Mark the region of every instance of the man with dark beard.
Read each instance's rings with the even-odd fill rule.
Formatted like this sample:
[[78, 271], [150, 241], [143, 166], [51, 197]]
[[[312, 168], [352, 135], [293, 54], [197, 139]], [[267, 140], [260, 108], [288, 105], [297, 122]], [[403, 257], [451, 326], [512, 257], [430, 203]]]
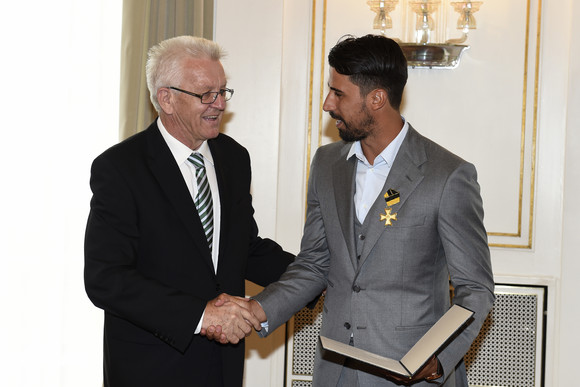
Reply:
[[[342, 141], [319, 148], [313, 160], [308, 188], [307, 214], [300, 254], [278, 281], [268, 286], [250, 302], [253, 312], [260, 321], [268, 321], [259, 333], [264, 336], [280, 326], [326, 288], [321, 335], [394, 359], [400, 359], [454, 303], [474, 311], [474, 320], [434, 356], [410, 379], [403, 380], [394, 375], [356, 362], [330, 356], [319, 348], [316, 353], [313, 378], [313, 386], [360, 386], [364, 387], [395, 386], [401, 383], [417, 386], [468, 386], [462, 358], [477, 335], [492, 305], [494, 284], [479, 187], [474, 166], [421, 135], [401, 116], [399, 109], [407, 76], [407, 62], [398, 44], [387, 37], [369, 35], [359, 38], [348, 38], [338, 43], [329, 53], [330, 75], [328, 83], [330, 90], [323, 107], [336, 122]], [[454, 288], [454, 298], [450, 301], [449, 282]]]

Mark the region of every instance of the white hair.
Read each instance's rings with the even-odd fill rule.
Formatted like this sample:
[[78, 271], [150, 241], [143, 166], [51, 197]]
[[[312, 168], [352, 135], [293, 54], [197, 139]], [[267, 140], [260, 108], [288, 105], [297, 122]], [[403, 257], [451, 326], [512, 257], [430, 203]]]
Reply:
[[146, 65], [146, 74], [147, 84], [150, 94], [150, 99], [157, 112], [161, 111], [159, 103], [157, 99], [157, 92], [159, 88], [174, 85], [179, 85], [182, 80], [182, 63], [184, 59], [191, 58], [207, 58], [213, 60], [219, 61], [224, 55], [222, 48], [215, 42], [203, 38], [191, 36], [179, 36], [165, 40], [150, 48], [148, 52], [148, 57]]

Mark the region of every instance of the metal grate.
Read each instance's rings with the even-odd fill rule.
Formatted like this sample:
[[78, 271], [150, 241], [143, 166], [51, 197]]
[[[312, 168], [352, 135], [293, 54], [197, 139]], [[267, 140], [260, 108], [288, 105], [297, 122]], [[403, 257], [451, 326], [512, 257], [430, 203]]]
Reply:
[[[478, 336], [465, 357], [468, 379], [471, 387], [536, 387], [541, 385], [542, 371], [541, 359], [543, 338], [543, 309], [545, 288], [539, 287], [495, 285], [496, 301]], [[289, 325], [290, 333], [294, 332], [289, 346], [292, 356], [288, 357], [290, 373], [287, 377], [293, 387], [311, 387], [311, 379], [315, 350], [321, 325], [323, 300], [320, 300], [315, 309], [304, 309], [294, 316], [293, 328]]]
[[322, 296], [313, 310], [305, 308], [295, 315], [294, 320], [294, 329], [292, 359], [292, 371], [294, 375], [312, 375], [315, 350], [318, 339], [322, 321], [322, 314], [323, 298]]
[[[501, 287], [497, 286], [496, 291], [496, 301], [492, 310], [486, 320], [479, 335], [464, 358], [466, 365], [470, 386], [534, 387], [540, 385], [541, 371], [541, 350], [543, 330], [543, 288]], [[537, 295], [537, 290], [542, 291]]]

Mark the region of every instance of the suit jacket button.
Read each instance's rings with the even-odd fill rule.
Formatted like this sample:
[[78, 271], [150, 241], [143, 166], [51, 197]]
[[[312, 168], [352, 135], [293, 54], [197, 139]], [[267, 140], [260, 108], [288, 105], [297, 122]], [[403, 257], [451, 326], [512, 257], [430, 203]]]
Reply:
[[365, 239], [365, 235], [361, 234], [360, 233], [359, 238], [360, 240], [364, 240]]
[[346, 323], [345, 321], [344, 326], [346, 329], [350, 329], [351, 328], [351, 324], [347, 322]]
[[361, 292], [360, 291], [361, 289], [358, 285], [354, 285], [353, 288], [352, 288], [355, 293]]
[[216, 290], [217, 292], [221, 292], [221, 288], [220, 284], [216, 284]]

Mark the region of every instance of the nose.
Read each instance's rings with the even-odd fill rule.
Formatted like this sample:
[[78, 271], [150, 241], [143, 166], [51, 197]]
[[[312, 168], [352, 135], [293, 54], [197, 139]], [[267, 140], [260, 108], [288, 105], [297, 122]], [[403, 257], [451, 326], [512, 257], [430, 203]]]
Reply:
[[334, 104], [331, 97], [331, 93], [328, 93], [323, 104], [323, 110], [326, 112], [333, 110]]
[[226, 106], [226, 103], [225, 96], [221, 94], [218, 94], [216, 100], [210, 105], [213, 107], [220, 110], [224, 110]]

